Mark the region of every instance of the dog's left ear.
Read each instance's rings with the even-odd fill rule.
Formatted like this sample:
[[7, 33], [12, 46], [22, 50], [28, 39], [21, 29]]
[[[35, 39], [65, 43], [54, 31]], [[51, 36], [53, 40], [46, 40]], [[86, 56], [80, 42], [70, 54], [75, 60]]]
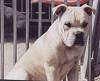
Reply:
[[96, 10], [85, 4], [82, 6], [82, 7], [86, 13], [90, 16], [92, 15], [92, 11], [95, 15]]
[[60, 4], [62, 5], [59, 5], [55, 7], [52, 9], [53, 15], [60, 16], [66, 11], [67, 7], [68, 6], [64, 4]]

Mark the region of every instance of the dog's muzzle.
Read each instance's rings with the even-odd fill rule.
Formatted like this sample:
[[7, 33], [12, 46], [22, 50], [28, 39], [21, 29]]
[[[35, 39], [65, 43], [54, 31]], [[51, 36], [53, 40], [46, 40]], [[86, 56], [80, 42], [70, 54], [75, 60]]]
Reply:
[[76, 37], [75, 40], [74, 45], [78, 45], [83, 46], [85, 43], [84, 38], [84, 34], [85, 33], [81, 32], [77, 34], [76, 33]]

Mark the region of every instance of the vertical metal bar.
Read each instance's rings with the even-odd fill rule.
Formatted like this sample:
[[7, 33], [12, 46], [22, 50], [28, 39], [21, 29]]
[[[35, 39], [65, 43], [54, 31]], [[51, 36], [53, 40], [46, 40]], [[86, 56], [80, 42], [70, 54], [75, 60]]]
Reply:
[[23, 12], [23, 0], [21, 0], [21, 12]]
[[80, 0], [77, 0], [76, 5], [79, 6], [80, 6]]
[[[54, 19], [53, 13], [51, 13], [51, 25], [53, 23]], [[51, 10], [52, 12], [52, 8], [53, 8], [55, 4], [54, 5], [54, 0], [51, 0]], [[49, 12], [49, 14], [50, 14], [50, 13]]]
[[[92, 26], [93, 28], [92, 27], [93, 31], [92, 46], [92, 57], [91, 70], [92, 70], [91, 73], [91, 78], [92, 80], [90, 81], [94, 81], [95, 73], [94, 75], [95, 70], [94, 72], [95, 68], [95, 66], [97, 62], [98, 52], [100, 47], [99, 46], [100, 42], [99, 44], [100, 37], [99, 32], [100, 32], [99, 25], [98, 21], [100, 21], [100, 15], [99, 17], [100, 12], [99, 14], [100, 6], [100, 1], [98, 0], [96, 1], [98, 2], [93, 2], [93, 6], [91, 7], [96, 8], [95, 20], [94, 18], [92, 22]], [[97, 6], [94, 5], [98, 4], [97, 5]]]
[[26, 51], [29, 47], [29, 0], [26, 0]]
[[0, 6], [1, 10], [0, 8], [1, 12], [1, 16], [0, 14], [1, 18], [0, 20], [1, 22], [1, 79], [4, 79], [4, 0], [0, 0]]
[[91, 31], [92, 28], [91, 23], [92, 25], [91, 20], [93, 19], [89, 18], [90, 23], [88, 24], [90, 24], [89, 31], [89, 42], [88, 46], [89, 44], [88, 49], [88, 81], [91, 81], [91, 36], [92, 32]]
[[13, 64], [15, 64], [17, 60], [17, 33], [16, 20], [16, 4], [17, 6], [16, 0], [13, 0]]
[[31, 1], [30, 5], [31, 3], [31, 7], [30, 11], [31, 9], [30, 13], [31, 13], [30, 17], [32, 20], [33, 10], [32, 12], [33, 8], [33, 5], [31, 0], [30, 3]]
[[67, 0], [64, 0], [64, 2], [67, 6]]
[[[88, 46], [89, 44], [88, 49], [88, 66], [89, 64], [88, 71], [88, 81], [91, 81], [91, 61], [92, 49], [91, 45], [92, 43], [92, 16], [90, 16], [89, 19], [90, 23], [89, 21], [89, 39]], [[92, 6], [93, 0], [89, 0], [89, 5]]]
[[40, 37], [42, 33], [42, 0], [39, 0], [39, 6], [38, 4], [39, 13], [38, 20], [39, 18], [38, 27], [38, 37]]

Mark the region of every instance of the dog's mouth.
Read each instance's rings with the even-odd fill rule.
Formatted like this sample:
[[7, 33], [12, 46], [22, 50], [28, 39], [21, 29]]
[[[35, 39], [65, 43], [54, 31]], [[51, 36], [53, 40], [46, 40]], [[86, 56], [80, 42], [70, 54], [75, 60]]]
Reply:
[[74, 42], [74, 45], [84, 46], [85, 45], [84, 34], [85, 33], [79, 33], [81, 34], [77, 34]]
[[66, 45], [67, 47], [80, 46], [84, 46], [85, 45], [84, 34], [85, 33], [81, 33], [79, 34], [74, 35], [71, 37], [67, 38]]

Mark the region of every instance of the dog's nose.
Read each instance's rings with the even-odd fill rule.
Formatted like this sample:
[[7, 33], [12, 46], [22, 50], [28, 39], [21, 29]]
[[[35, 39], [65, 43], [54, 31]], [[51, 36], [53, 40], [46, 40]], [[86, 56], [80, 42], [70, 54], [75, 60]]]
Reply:
[[74, 43], [75, 45], [79, 45], [83, 46], [85, 44], [84, 39], [84, 33], [82, 32], [80, 32], [76, 34], [75, 42]]
[[80, 37], [84, 36], [84, 33], [82, 32], [78, 32], [76, 35], [76, 37]]

